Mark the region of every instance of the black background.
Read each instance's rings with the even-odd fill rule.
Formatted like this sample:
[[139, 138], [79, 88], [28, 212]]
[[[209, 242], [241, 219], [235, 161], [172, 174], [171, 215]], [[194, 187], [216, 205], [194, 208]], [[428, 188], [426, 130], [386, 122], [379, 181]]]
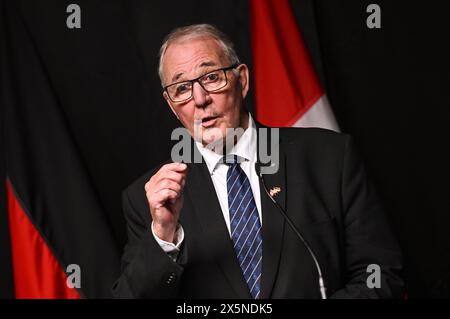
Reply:
[[[447, 128], [450, 124], [449, 51], [446, 45], [449, 28], [446, 21], [449, 12], [443, 1], [431, 1], [291, 0], [292, 7], [342, 130], [353, 136], [384, 202], [405, 254], [409, 297], [450, 297], [450, 201], [449, 186], [450, 176]], [[64, 1], [60, 0], [12, 1], [2, 0], [3, 17], [17, 16], [29, 33], [19, 41], [32, 41], [55, 95], [101, 203], [107, 213], [119, 248], [126, 243], [125, 227], [121, 209], [121, 191], [141, 174], [170, 157], [170, 132], [179, 125], [162, 98], [157, 71], [157, 53], [163, 37], [174, 27], [194, 23], [206, 22], [215, 24], [232, 38], [242, 60], [251, 66], [251, 50], [248, 2], [241, 0], [191, 1], [105, 0]], [[1, 296], [12, 296], [11, 270], [9, 263], [5, 207], [2, 201], [0, 224]], [[382, 12], [382, 29], [368, 29], [366, 25], [366, 8], [369, 3], [380, 4]], [[81, 6], [82, 29], [66, 28], [66, 8], [72, 2]], [[5, 18], [0, 36], [15, 36], [11, 20]], [[253, 97], [247, 100], [247, 107], [253, 111]]]

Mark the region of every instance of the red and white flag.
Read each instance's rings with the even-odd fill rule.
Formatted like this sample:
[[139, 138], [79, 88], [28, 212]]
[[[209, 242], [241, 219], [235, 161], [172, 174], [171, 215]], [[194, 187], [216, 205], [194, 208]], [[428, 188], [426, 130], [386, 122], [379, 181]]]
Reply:
[[315, 71], [305, 46], [290, 6], [287, 0], [250, 0], [252, 45], [255, 84], [256, 116], [257, 120], [265, 125], [283, 127], [287, 126], [296, 127], [320, 127], [338, 131], [339, 128], [326, 96]]

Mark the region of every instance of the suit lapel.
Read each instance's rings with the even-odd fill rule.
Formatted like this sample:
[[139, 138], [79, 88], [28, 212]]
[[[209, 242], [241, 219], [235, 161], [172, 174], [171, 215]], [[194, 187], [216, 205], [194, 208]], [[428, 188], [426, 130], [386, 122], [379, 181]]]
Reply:
[[186, 194], [191, 197], [194, 208], [202, 227], [204, 234], [205, 242], [209, 247], [211, 254], [214, 254], [219, 265], [229, 283], [239, 298], [251, 298], [249, 290], [241, 271], [223, 215], [209, 172], [205, 163], [191, 165], [186, 188]]
[[[284, 232], [284, 220], [278, 209], [264, 190], [264, 186], [260, 177], [260, 190], [261, 196], [262, 218], [263, 244], [262, 275], [261, 282], [261, 298], [270, 298], [271, 294], [278, 271], [280, 257]], [[271, 150], [271, 153], [275, 152], [279, 152], [279, 166], [278, 171], [274, 174], [263, 174], [264, 182], [270, 193], [272, 189], [273, 197], [281, 207], [286, 208], [286, 157], [279, 146]], [[260, 134], [258, 134], [258, 150], [260, 146]], [[267, 136], [270, 142], [270, 132]], [[259, 153], [258, 155], [258, 163], [259, 161]]]

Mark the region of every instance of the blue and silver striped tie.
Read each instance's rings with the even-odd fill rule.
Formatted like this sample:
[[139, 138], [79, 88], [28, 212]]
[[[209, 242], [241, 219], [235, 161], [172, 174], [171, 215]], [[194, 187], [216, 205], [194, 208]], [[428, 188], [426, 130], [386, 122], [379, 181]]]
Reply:
[[229, 166], [227, 174], [228, 208], [229, 207], [231, 235], [238, 260], [245, 279], [252, 295], [254, 299], [259, 298], [260, 290], [262, 262], [262, 240], [261, 225], [258, 212], [248, 177], [242, 169], [238, 161], [238, 157], [234, 155], [233, 157], [227, 156], [224, 162]]

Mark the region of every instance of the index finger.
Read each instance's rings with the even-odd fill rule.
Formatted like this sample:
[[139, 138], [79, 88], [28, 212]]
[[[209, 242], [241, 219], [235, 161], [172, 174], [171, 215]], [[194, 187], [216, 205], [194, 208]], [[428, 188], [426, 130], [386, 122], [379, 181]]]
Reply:
[[182, 173], [183, 171], [187, 170], [187, 165], [183, 163], [170, 163], [162, 166], [160, 170], [165, 170], [174, 171]]

